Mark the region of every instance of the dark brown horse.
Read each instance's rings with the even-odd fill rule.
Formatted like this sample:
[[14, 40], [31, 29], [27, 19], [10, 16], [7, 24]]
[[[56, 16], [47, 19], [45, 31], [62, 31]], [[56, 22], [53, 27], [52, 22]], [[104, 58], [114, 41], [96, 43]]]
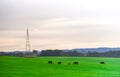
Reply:
[[52, 61], [48, 61], [48, 64], [52, 64]]
[[76, 65], [80, 64], [78, 62], [74, 62], [73, 64], [78, 64]]
[[58, 62], [58, 64], [62, 64], [62, 62]]
[[100, 64], [105, 64], [105, 62], [100, 62]]

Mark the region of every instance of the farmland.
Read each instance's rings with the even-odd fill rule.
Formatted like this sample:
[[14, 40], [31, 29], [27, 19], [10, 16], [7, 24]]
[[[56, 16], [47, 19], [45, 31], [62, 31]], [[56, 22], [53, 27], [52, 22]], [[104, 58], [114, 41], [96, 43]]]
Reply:
[[[111, 58], [93, 57], [37, 57], [33, 58], [17, 57], [4, 56], [0, 56], [0, 77], [120, 77], [120, 58]], [[76, 65], [72, 63], [76, 61], [80, 63], [77, 65]], [[48, 61], [52, 61], [54, 63], [52, 64], [48, 64]], [[106, 63], [104, 64], [100, 64], [98, 63], [102, 61]], [[56, 63], [60, 61], [63, 64], [58, 64]], [[67, 64], [70, 63], [69, 65]]]

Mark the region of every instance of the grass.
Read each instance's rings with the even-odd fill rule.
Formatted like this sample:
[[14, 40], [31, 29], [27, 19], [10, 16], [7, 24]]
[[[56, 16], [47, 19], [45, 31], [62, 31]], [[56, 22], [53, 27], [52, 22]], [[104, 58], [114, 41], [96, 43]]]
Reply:
[[[120, 77], [120, 58], [107, 58], [89, 57], [40, 57], [32, 58], [14, 57], [4, 56], [0, 56], [0, 77]], [[68, 65], [69, 62], [73, 63], [74, 61], [78, 61], [79, 63], [79, 65], [73, 65], [75, 64]], [[53, 62], [53, 64], [50, 64], [46, 63], [50, 60], [54, 61]], [[106, 63], [104, 64], [99, 64], [100, 61], [104, 61]], [[60, 61], [63, 63], [59, 65], [58, 66], [57, 62]]]

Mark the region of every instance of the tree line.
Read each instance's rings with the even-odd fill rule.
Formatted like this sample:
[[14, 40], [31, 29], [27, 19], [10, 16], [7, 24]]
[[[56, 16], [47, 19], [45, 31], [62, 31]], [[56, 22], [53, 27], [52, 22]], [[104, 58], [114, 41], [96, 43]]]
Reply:
[[120, 50], [115, 51], [101, 52], [103, 53], [94, 51], [92, 53], [91, 51], [85, 52], [78, 52], [74, 50], [75, 51], [70, 51], [66, 52], [61, 50], [42, 50], [40, 55], [38, 56], [73, 56], [80, 57], [78, 56], [83, 57], [120, 57]]
[[85, 52], [78, 52], [74, 50], [75, 51], [70, 51], [56, 50], [43, 50], [39, 52], [40, 51], [34, 50], [31, 52], [0, 52], [0, 56], [20, 56], [29, 55], [44, 56], [68, 56], [83, 57], [120, 57], [120, 50], [115, 51], [101, 52], [92, 51], [91, 53], [91, 51]]

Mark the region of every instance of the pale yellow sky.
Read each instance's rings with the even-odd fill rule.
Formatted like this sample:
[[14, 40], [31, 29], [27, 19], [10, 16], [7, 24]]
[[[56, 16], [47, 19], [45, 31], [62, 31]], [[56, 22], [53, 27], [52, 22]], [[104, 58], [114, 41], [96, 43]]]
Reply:
[[119, 23], [120, 17], [120, 4], [119, 6], [120, 1], [118, 0], [0, 0], [0, 51], [22, 50], [25, 50], [26, 36], [26, 30], [28, 26], [30, 34], [31, 50], [34, 49], [40, 50], [43, 49], [65, 49], [80, 48], [101, 47], [120, 47], [120, 21]]

